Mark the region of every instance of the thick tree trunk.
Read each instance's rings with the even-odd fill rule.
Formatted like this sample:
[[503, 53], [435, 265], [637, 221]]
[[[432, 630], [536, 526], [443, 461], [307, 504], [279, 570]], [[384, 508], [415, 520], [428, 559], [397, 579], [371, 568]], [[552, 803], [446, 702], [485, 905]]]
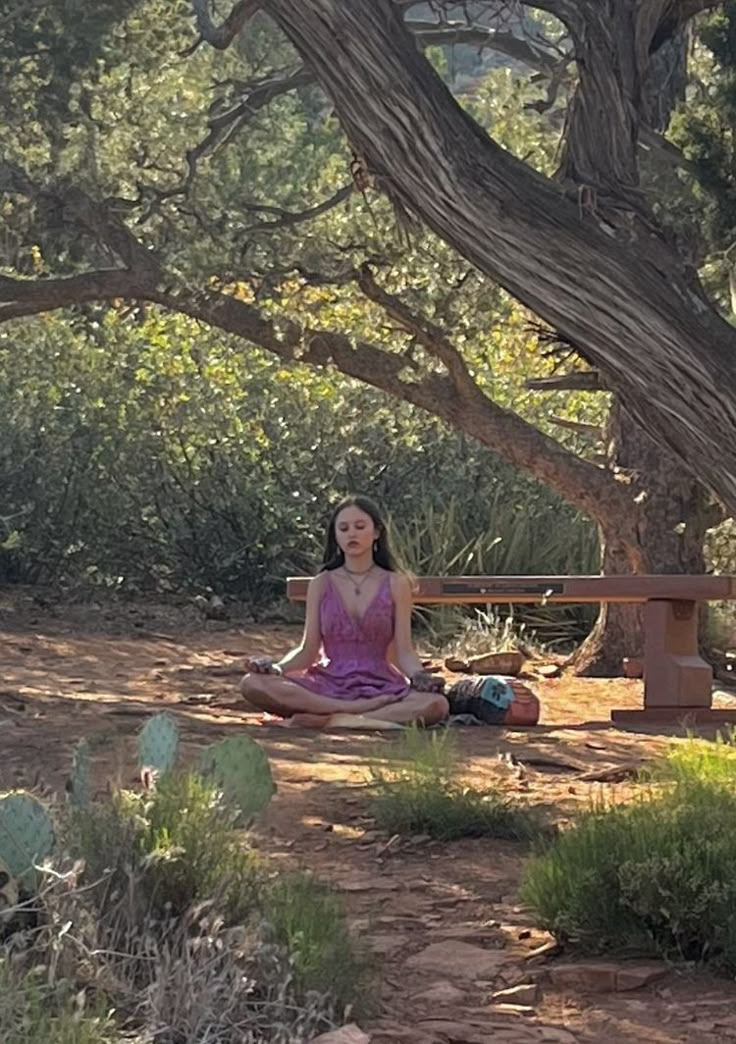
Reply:
[[[636, 485], [638, 475], [644, 479], [639, 499], [635, 537], [632, 541], [630, 521], [614, 514], [600, 525], [602, 544], [602, 572], [607, 575], [629, 574], [633, 572], [669, 573], [702, 573], [706, 570], [703, 550], [706, 531], [712, 523], [712, 511], [706, 489], [685, 472], [647, 436], [620, 404], [614, 401], [609, 421], [611, 463]], [[593, 630], [572, 659], [576, 670], [580, 675], [615, 676], [621, 674], [623, 657], [640, 657], [643, 651], [641, 609], [634, 605], [603, 605]]]
[[[312, 69], [333, 102], [350, 141], [377, 182], [399, 206], [412, 211], [459, 252], [554, 327], [601, 370], [646, 431], [693, 469], [736, 511], [736, 335], [682, 273], [679, 259], [658, 241], [655, 248], [625, 241], [625, 213], [615, 226], [596, 211], [566, 197], [562, 189], [501, 149], [461, 108], [421, 54], [390, 0], [266, 0], [265, 5]], [[610, 104], [623, 104], [619, 80], [608, 78], [609, 89], [620, 91]], [[637, 37], [638, 79], [647, 49]]]
[[[638, 129], [641, 118], [650, 129], [665, 132], [677, 103], [684, 97], [687, 73], [687, 33], [681, 30], [647, 58], [644, 68], [637, 48], [636, 33], [628, 31], [636, 5], [598, 0], [593, 10], [587, 10], [586, 36], [578, 45], [580, 83], [572, 104], [560, 176], [613, 194], [614, 198], [633, 194], [633, 208], [646, 227], [651, 221], [650, 213], [642, 209], [645, 197], [636, 198], [639, 181]], [[675, 573], [704, 571], [703, 544], [707, 527], [708, 499], [705, 488], [691, 477], [668, 452], [660, 450], [614, 398], [609, 421], [609, 468], [627, 473], [640, 488], [635, 543], [627, 520], [625, 533], [615, 512], [600, 527], [602, 553], [601, 572], [607, 576], [636, 572]], [[625, 658], [643, 655], [642, 607], [633, 605], [603, 604], [591, 633], [572, 659], [578, 673], [596, 676], [618, 676]], [[606, 106], [606, 99], [618, 96], [623, 104], [615, 108]]]

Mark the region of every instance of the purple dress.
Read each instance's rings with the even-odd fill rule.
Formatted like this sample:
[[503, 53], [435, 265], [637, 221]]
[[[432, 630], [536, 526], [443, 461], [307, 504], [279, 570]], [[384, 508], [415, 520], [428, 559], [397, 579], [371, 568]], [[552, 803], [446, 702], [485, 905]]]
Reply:
[[320, 604], [320, 621], [323, 649], [322, 659], [302, 673], [289, 674], [288, 679], [319, 695], [348, 701], [383, 695], [405, 696], [410, 688], [406, 678], [387, 661], [387, 653], [394, 636], [394, 607], [391, 589], [391, 573], [387, 572], [375, 596], [360, 618], [355, 618], [348, 612], [329, 572]]

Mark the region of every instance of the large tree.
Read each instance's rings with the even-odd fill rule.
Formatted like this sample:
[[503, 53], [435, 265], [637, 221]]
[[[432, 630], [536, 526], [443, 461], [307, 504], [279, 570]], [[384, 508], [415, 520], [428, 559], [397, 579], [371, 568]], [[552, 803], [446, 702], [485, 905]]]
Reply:
[[[231, 26], [241, 29], [249, 14], [262, 7], [278, 22], [328, 94], [365, 171], [402, 207], [418, 217], [475, 265], [549, 323], [602, 370], [631, 413], [659, 443], [667, 445], [734, 510], [736, 500], [736, 334], [709, 303], [693, 271], [668, 241], [639, 190], [638, 147], [643, 94], [653, 55], [698, 12], [721, 6], [716, 0], [530, 0], [526, 5], [555, 15], [567, 28], [573, 41], [579, 83], [568, 114], [561, 180], [552, 182], [498, 146], [464, 111], [418, 48], [402, 17], [409, 4], [392, 0], [252, 0], [241, 0], [231, 14]], [[215, 35], [198, 1], [200, 31], [214, 43]]]
[[[231, 75], [232, 101], [212, 108], [206, 136], [195, 146], [159, 122], [160, 141], [132, 141], [116, 169], [99, 140], [106, 130], [90, 79], [79, 75], [97, 51], [109, 50], [109, 23], [126, 15], [117, 9], [83, 28], [85, 46], [68, 53], [53, 26], [44, 26], [53, 58], [54, 95], [42, 81], [36, 117], [49, 126], [47, 166], [7, 162], [0, 173], [20, 236], [38, 234], [44, 242], [51, 278], [0, 278], [0, 320], [117, 297], [154, 302], [196, 317], [288, 359], [330, 365], [439, 416], [545, 482], [599, 523], [606, 543], [607, 570], [702, 570], [702, 536], [716, 517], [701, 487], [630, 418], [661, 434], [649, 415], [646, 382], [680, 357], [677, 353], [641, 352], [621, 384], [621, 361], [631, 357], [631, 316], [644, 315], [640, 345], [651, 345], [654, 325], [675, 321], [671, 298], [725, 332], [697, 289], [695, 278], [660, 235], [639, 184], [637, 140], [647, 84], [646, 70], [609, 69], [615, 47], [631, 46], [635, 29], [611, 18], [607, 48], [586, 58], [569, 110], [561, 179], [554, 182], [496, 145], [457, 103], [415, 45], [461, 38], [489, 44], [535, 67], [553, 86], [569, 74], [569, 61], [550, 48], [480, 24], [418, 23], [411, 36], [400, 19], [411, 4], [314, 2], [265, 4], [308, 61], [301, 69], [272, 48], [271, 69], [281, 60], [283, 72], [237, 82], [232, 61], [223, 56], [223, 81]], [[200, 166], [213, 151], [248, 131], [255, 114], [288, 92], [298, 92], [307, 121], [320, 113], [320, 97], [306, 87], [316, 76], [331, 95], [353, 148], [353, 178], [357, 188], [388, 196], [400, 223], [416, 214], [481, 270], [489, 273], [555, 327], [565, 348], [601, 370], [576, 378], [617, 393], [605, 463], [588, 461], [496, 400], [491, 386], [479, 378], [478, 360], [456, 341], [452, 308], [443, 316], [434, 299], [444, 293], [411, 294], [411, 279], [396, 278], [396, 264], [407, 251], [343, 241], [330, 251], [328, 233], [313, 243], [299, 233], [349, 198], [351, 186], [332, 185], [328, 195], [292, 210], [277, 199], [240, 201], [231, 193], [238, 179], [223, 161], [203, 173]], [[338, 318], [283, 307], [283, 283], [296, 273], [300, 287], [328, 283], [357, 288], [374, 307], [368, 318], [346, 329]], [[263, 19], [249, 20], [259, 5], [241, 2], [219, 29], [211, 24], [204, 3], [195, 4], [201, 34], [220, 49], [236, 42], [241, 50], [263, 30]], [[601, 634], [605, 634], [608, 669], [634, 649], [632, 621], [617, 611], [601, 618], [592, 659], [599, 662]], [[141, 152], [137, 199], [124, 196], [124, 163]], [[71, 177], [58, 176], [68, 159], [69, 125], [84, 142]], [[334, 62], [328, 67], [319, 48], [331, 26], [338, 34]], [[696, 437], [684, 410], [671, 443], [681, 452], [684, 438]], [[601, 121], [604, 90], [627, 110]], [[376, 316], [383, 314], [402, 332], [376, 339]], [[456, 259], [441, 272], [463, 284], [469, 270]], [[660, 59], [681, 22], [677, 18], [656, 41]], [[262, 246], [275, 231], [287, 236], [287, 247]], [[309, 269], [315, 258], [334, 261], [332, 273]], [[183, 145], [188, 145], [184, 182], [176, 171]], [[119, 80], [131, 100], [137, 86], [130, 75]], [[708, 368], [682, 377], [699, 384]], [[306, 158], [318, 133], [302, 139]], [[259, 267], [256, 291], [246, 275]], [[679, 279], [668, 285], [666, 262]], [[278, 154], [267, 172], [278, 178]], [[559, 15], [558, 4], [536, 5]], [[684, 396], [692, 408], [697, 388]], [[227, 199], [218, 178], [231, 184]], [[614, 332], [621, 345], [611, 357]], [[683, 395], [682, 380], [669, 394]], [[65, 33], [80, 32], [71, 20]], [[730, 403], [728, 386], [718, 391]], [[238, 187], [250, 197], [248, 181]]]

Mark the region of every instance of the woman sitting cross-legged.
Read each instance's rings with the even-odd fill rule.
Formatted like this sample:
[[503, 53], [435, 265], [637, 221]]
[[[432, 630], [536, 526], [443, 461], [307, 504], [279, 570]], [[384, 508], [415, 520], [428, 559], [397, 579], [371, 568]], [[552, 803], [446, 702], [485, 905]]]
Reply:
[[327, 532], [324, 562], [321, 572], [310, 581], [307, 596], [305, 628], [301, 645], [277, 662], [265, 656], [249, 660], [250, 671], [240, 683], [244, 697], [259, 709], [293, 719], [294, 724], [326, 726], [333, 714], [347, 713], [388, 722], [434, 724], [447, 718], [448, 705], [442, 693], [444, 682], [423, 670], [411, 638], [412, 593], [409, 578], [398, 571], [389, 544], [387, 529], [375, 504], [367, 498], [355, 495], [342, 501], [333, 512]]

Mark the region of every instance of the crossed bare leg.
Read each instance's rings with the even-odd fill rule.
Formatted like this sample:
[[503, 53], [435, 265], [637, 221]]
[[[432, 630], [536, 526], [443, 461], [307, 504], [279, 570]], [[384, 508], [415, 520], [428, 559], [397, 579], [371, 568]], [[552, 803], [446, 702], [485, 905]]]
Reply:
[[372, 712], [396, 702], [399, 697], [391, 695], [375, 696], [348, 702], [341, 700], [316, 694], [279, 675], [250, 673], [243, 678], [240, 686], [241, 692], [246, 699], [259, 709], [287, 717], [291, 717], [298, 714], [307, 714], [325, 716], [336, 713], [341, 713], [348, 709], [353, 713], [362, 714]]
[[378, 721], [406, 724], [416, 721], [429, 725], [444, 720], [448, 712], [447, 702], [441, 694], [411, 690], [405, 696], [379, 696], [347, 701], [318, 695], [282, 677], [273, 675], [249, 674], [241, 681], [241, 692], [250, 703], [262, 710], [288, 718], [293, 726], [320, 729], [328, 727], [333, 716], [339, 714], [365, 718], [367, 722]]

